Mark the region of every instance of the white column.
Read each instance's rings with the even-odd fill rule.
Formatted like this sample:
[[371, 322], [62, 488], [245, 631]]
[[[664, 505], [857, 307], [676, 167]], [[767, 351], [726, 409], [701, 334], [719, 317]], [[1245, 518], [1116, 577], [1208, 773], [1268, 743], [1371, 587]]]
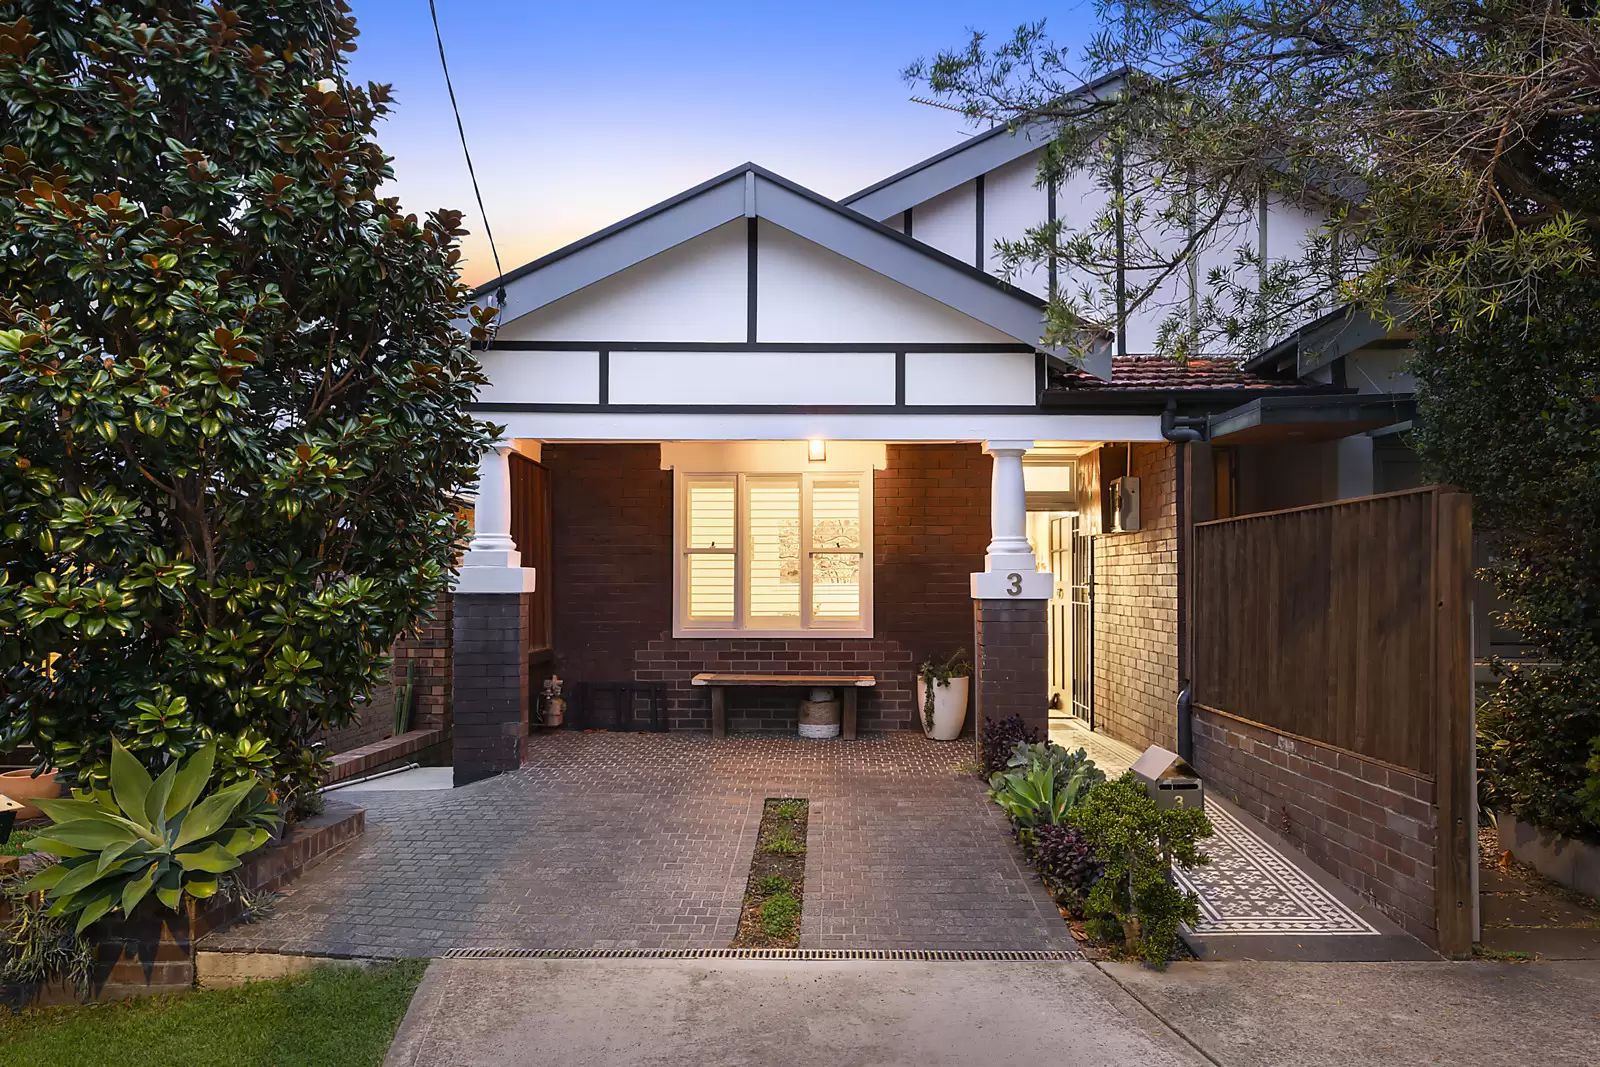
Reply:
[[468, 545], [454, 589], [458, 593], [513, 593], [532, 592], [536, 575], [532, 569], [522, 567], [520, 555], [510, 534], [511, 496], [508, 454], [513, 450], [508, 443], [498, 442], [484, 452], [480, 460], [478, 485], [474, 508], [474, 531]]
[[991, 510], [991, 539], [985, 561], [985, 572], [971, 574], [971, 591], [974, 599], [1049, 599], [1053, 590], [1052, 574], [1037, 571], [1035, 555], [1026, 538], [1026, 504], [1022, 458], [1034, 441], [995, 440], [984, 442], [984, 451], [992, 457]]

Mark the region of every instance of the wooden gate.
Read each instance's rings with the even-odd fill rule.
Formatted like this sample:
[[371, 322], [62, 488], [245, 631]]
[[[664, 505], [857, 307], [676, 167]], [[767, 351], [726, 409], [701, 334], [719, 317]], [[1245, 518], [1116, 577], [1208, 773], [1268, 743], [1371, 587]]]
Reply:
[[1471, 673], [1471, 498], [1440, 486], [1195, 525], [1193, 542], [1192, 678], [1197, 717], [1196, 754], [1202, 774], [1229, 782], [1275, 822], [1279, 809], [1315, 858], [1337, 869], [1346, 853], [1367, 855], [1336, 874], [1380, 900], [1416, 868], [1416, 885], [1426, 886], [1423, 868], [1428, 832], [1400, 842], [1394, 827], [1422, 826], [1418, 802], [1432, 803], [1436, 836], [1431, 855], [1434, 921], [1439, 949], [1454, 956], [1470, 952], [1474, 931], [1476, 828]]

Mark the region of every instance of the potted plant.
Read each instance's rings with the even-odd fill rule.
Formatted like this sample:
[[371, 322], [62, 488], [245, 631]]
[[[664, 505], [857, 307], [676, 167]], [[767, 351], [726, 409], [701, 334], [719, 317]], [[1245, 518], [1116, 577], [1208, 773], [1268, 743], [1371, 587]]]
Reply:
[[963, 648], [941, 663], [926, 661], [919, 667], [917, 681], [917, 699], [920, 719], [926, 736], [936, 740], [954, 740], [960, 735], [966, 714], [972, 667]]
[[41, 770], [23, 768], [0, 773], [0, 795], [8, 796], [22, 805], [16, 817], [26, 820], [40, 817], [43, 812], [32, 802], [38, 799], [55, 799], [60, 793], [56, 772], [52, 767]]

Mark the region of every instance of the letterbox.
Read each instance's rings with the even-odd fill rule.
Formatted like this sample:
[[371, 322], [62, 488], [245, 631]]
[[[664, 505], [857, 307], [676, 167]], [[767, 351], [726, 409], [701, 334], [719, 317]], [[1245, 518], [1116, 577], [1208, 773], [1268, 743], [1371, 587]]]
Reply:
[[1203, 807], [1203, 784], [1196, 772], [1178, 754], [1152, 744], [1136, 761], [1130, 769], [1142, 784], [1160, 809], [1197, 808]]

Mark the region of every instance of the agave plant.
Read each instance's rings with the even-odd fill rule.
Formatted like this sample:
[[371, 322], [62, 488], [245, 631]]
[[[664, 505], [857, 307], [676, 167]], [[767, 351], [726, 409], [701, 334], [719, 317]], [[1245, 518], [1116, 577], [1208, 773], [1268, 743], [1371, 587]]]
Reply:
[[1105, 776], [1091, 763], [1080, 764], [1069, 776], [1061, 776], [1051, 761], [1041, 759], [1033, 761], [1024, 772], [996, 773], [990, 780], [990, 796], [1012, 819], [1018, 828], [1060, 824], [1068, 813]]
[[69, 798], [36, 802], [54, 824], [31, 843], [35, 849], [60, 856], [62, 861], [38, 872], [22, 889], [45, 892], [50, 916], [78, 914], [77, 933], [110, 912], [128, 915], [152, 892], [161, 903], [176, 912], [184, 895], [202, 899], [217, 893], [219, 875], [242, 865], [240, 857], [267, 842], [271, 828], [281, 821], [264, 787], [252, 778], [205, 795], [217, 758], [216, 744], [207, 745], [181, 764], [175, 760], [154, 780], [139, 761], [113, 738], [109, 788]]
[[1017, 742], [1005, 764], [1005, 770], [1024, 773], [1036, 762], [1048, 763], [1055, 773], [1058, 783], [1070, 780], [1082, 768], [1088, 768], [1089, 774], [1088, 784], [1092, 786], [1106, 780], [1106, 775], [1095, 765], [1085, 749], [1081, 747], [1074, 752], [1046, 740], [1038, 743], [1023, 741]]

